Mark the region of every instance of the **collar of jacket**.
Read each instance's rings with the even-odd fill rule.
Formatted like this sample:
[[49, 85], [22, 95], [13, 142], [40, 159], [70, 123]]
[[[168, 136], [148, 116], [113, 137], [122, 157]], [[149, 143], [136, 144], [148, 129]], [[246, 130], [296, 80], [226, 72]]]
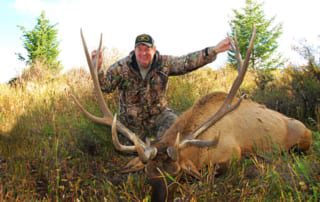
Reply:
[[[134, 69], [134, 71], [135, 71], [140, 74], [140, 72], [136, 58], [134, 51], [132, 51], [129, 55], [130, 58], [129, 63], [131, 65], [128, 65]], [[156, 55], [154, 55], [150, 70], [148, 71], [150, 71], [158, 67], [160, 62], [160, 54], [157, 50], [155, 54]]]

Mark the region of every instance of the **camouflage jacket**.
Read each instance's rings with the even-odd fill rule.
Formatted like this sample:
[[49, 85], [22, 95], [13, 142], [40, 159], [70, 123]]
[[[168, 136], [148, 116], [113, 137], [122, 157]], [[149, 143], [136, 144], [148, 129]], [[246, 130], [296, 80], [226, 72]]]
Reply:
[[165, 55], [161, 55], [157, 51], [154, 57], [152, 64], [144, 80], [140, 73], [138, 65], [133, 51], [126, 57], [111, 65], [107, 72], [101, 71], [99, 73], [99, 81], [103, 92], [109, 93], [118, 88], [119, 92], [120, 111], [119, 111], [121, 123], [122, 122], [133, 131], [146, 130], [140, 127], [152, 128], [154, 125], [156, 117], [163, 111], [167, 109], [167, 105], [166, 94], [169, 76], [181, 75], [199, 68], [215, 60], [217, 55], [213, 46], [205, 49], [198, 51], [179, 57]]

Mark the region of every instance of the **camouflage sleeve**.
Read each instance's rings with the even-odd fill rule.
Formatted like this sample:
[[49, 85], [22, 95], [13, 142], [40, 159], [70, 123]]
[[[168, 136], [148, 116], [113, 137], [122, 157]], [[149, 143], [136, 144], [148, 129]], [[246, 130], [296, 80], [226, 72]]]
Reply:
[[120, 71], [119, 69], [120, 67], [116, 65], [111, 65], [109, 69], [106, 72], [102, 70], [98, 73], [98, 76], [101, 89], [103, 92], [110, 93], [114, 91], [121, 81]]
[[173, 76], [176, 75], [181, 75], [190, 72], [199, 68], [209, 63], [213, 62], [216, 58], [217, 54], [214, 48], [215, 47], [209, 47], [202, 50], [187, 54], [187, 55], [182, 56], [178, 57], [170, 56], [162, 56], [164, 65], [168, 67], [169, 71], [169, 75]]

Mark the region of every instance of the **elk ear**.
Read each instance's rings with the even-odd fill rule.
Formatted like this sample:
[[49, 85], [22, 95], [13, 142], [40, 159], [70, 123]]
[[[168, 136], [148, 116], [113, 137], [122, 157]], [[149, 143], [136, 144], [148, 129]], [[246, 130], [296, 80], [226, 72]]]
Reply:
[[170, 158], [174, 161], [177, 161], [178, 159], [178, 150], [174, 147], [168, 147], [167, 149], [167, 153]]
[[181, 165], [181, 169], [182, 167], [183, 171], [199, 180], [201, 180], [201, 175], [198, 170], [193, 163], [194, 162], [189, 161], [191, 160], [188, 160], [184, 161]]
[[176, 140], [174, 146], [171, 146], [167, 148], [167, 153], [170, 158], [174, 161], [177, 161], [178, 159], [178, 155], [180, 140], [180, 134], [178, 131], [176, 138]]

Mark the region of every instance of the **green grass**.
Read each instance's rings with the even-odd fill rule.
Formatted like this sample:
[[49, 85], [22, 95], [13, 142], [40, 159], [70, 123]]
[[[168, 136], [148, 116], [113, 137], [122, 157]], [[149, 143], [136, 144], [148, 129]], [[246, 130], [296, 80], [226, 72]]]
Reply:
[[[101, 115], [96, 100], [92, 91], [92, 83], [88, 74], [82, 71], [72, 71], [64, 75], [52, 77], [46, 74], [42, 79], [27, 80], [19, 87], [14, 88], [4, 84], [0, 84], [0, 201], [150, 201], [150, 186], [146, 184], [145, 174], [141, 172], [125, 175], [116, 171], [132, 157], [115, 151], [111, 141], [110, 128], [93, 123], [84, 117], [69, 95], [72, 90], [88, 110], [97, 115]], [[184, 176], [177, 184], [177, 190], [175, 195], [183, 200], [204, 201], [320, 201], [320, 132], [313, 132], [314, 142], [307, 156], [292, 155], [287, 153], [271, 153], [252, 156], [233, 162], [229, 170], [224, 174], [218, 177], [213, 175], [214, 167], [205, 168], [201, 171], [204, 177], [202, 181], [198, 181], [188, 176]], [[183, 112], [202, 96], [213, 91], [227, 91], [236, 74], [233, 70], [225, 69], [215, 72], [207, 68], [184, 76], [171, 78], [168, 96], [171, 107], [179, 113]], [[105, 98], [114, 112], [117, 107], [117, 97], [112, 95], [106, 95]], [[249, 92], [253, 85], [250, 72], [241, 90]]]

